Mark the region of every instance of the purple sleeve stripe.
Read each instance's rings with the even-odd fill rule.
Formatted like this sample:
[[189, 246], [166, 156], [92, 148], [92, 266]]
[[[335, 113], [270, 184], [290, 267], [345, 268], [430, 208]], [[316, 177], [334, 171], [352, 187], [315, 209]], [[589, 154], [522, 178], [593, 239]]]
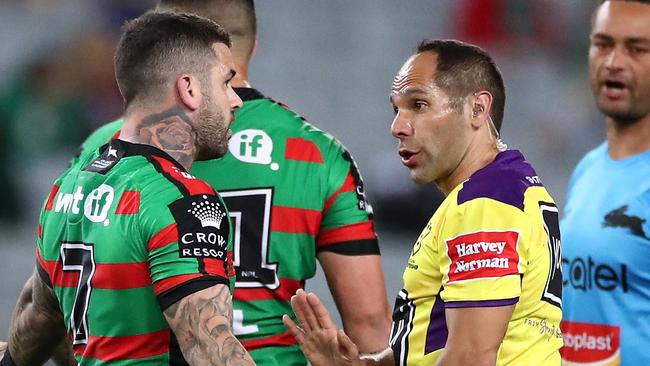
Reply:
[[515, 297], [515, 298], [492, 300], [465, 301], [459, 301], [445, 302], [445, 308], [457, 308], [480, 307], [495, 307], [512, 305], [518, 302], [519, 297]]

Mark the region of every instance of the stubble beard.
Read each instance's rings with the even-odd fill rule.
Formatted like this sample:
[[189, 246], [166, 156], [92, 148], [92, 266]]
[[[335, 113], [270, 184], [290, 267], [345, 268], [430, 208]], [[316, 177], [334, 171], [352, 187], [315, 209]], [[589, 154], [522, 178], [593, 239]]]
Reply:
[[635, 124], [648, 114], [647, 112], [645, 113], [635, 110], [633, 102], [628, 107], [624, 109], [620, 109], [610, 108], [598, 99], [597, 104], [599, 110], [606, 116], [613, 120], [612, 121], [621, 126], [630, 126]]
[[206, 160], [219, 158], [225, 155], [228, 150], [228, 133], [229, 127], [225, 122], [225, 117], [223, 113], [215, 107], [211, 97], [206, 95], [201, 106], [198, 116], [199, 127], [197, 137], [197, 143], [199, 150], [197, 160]]

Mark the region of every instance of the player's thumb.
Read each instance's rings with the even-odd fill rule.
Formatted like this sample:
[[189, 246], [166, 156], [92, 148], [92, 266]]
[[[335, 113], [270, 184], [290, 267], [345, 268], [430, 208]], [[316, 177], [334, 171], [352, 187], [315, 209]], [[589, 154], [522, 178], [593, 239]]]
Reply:
[[358, 358], [359, 353], [358, 348], [345, 333], [342, 329], [337, 332], [337, 339], [339, 346], [339, 350], [344, 357], [350, 360], [354, 360]]

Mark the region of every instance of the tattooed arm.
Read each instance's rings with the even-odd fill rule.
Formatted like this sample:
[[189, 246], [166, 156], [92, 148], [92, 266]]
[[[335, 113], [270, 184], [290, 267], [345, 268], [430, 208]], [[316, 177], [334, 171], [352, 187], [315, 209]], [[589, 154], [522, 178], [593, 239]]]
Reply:
[[241, 344], [232, 333], [232, 303], [228, 286], [220, 284], [194, 293], [185, 297], [165, 310], [164, 314], [170, 327], [177, 337], [181, 350], [186, 360], [192, 365], [254, 365], [253, 360]]
[[8, 350], [15, 363], [22, 366], [33, 365], [40, 365], [46, 362], [52, 354], [65, 340], [66, 329], [64, 323], [62, 314], [59, 308], [58, 301], [53, 291], [34, 273], [22, 291], [12, 318], [9, 335]]

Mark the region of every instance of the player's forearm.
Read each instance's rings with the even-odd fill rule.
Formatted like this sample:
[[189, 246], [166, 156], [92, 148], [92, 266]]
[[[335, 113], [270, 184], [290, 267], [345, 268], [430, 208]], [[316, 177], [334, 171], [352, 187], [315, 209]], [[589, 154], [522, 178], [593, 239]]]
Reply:
[[40, 365], [47, 361], [54, 350], [65, 337], [65, 328], [56, 299], [49, 289], [38, 279], [32, 277], [25, 286], [17, 304], [10, 327], [8, 350], [16, 364], [21, 366]]
[[368, 353], [377, 352], [387, 347], [391, 323], [391, 312], [386, 292], [380, 255], [349, 256], [326, 252], [319, 253], [319, 259], [326, 275], [330, 289], [338, 308], [346, 333], [357, 346], [361, 353]]
[[217, 285], [210, 288], [197, 292], [182, 299], [165, 310], [165, 316], [170, 326], [177, 338], [182, 352], [189, 364], [194, 365], [254, 365], [253, 360], [238, 340], [234, 336], [232, 330], [232, 304], [228, 287], [224, 285]]
[[71, 342], [68, 338], [64, 338], [55, 349], [53, 354], [51, 358], [54, 362], [56, 366], [75, 366], [79, 363], [74, 359]]
[[483, 350], [475, 348], [467, 348], [463, 349], [445, 349], [442, 353], [435, 366], [461, 366], [465, 365], [482, 366], [495, 366], [497, 358], [497, 350], [490, 349], [488, 350]]
[[360, 309], [361, 313], [346, 317], [342, 317], [345, 332], [358, 347], [361, 353], [372, 353], [380, 351], [386, 348], [388, 344], [388, 338], [390, 330], [390, 320], [388, 312], [375, 312], [373, 313], [365, 312]]

